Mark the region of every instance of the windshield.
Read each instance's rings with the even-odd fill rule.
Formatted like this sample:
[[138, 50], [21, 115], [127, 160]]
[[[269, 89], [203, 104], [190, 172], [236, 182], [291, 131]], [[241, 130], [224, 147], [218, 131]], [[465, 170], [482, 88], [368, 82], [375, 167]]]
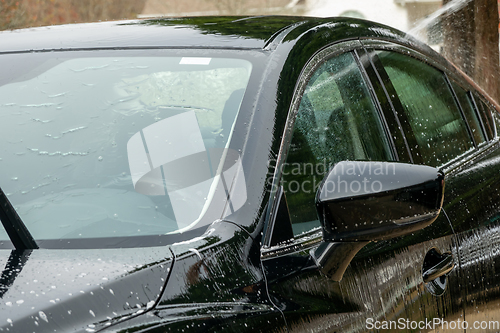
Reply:
[[[213, 57], [134, 55], [81, 56], [81, 52], [50, 53], [37, 58], [37, 54], [0, 56], [4, 68], [0, 80], [0, 130], [3, 140], [0, 150], [0, 186], [37, 242], [41, 240], [77, 240], [139, 236], [180, 234], [197, 227], [201, 218], [210, 210], [211, 202], [227, 202], [227, 186], [236, 180], [241, 164], [238, 154], [228, 148], [231, 134], [252, 70], [251, 62], [243, 59]], [[244, 203], [246, 196], [238, 194], [238, 202], [231, 202], [232, 211]], [[1, 230], [0, 240], [8, 240], [6, 233]], [[220, 218], [222, 209], [218, 208], [213, 216]]]

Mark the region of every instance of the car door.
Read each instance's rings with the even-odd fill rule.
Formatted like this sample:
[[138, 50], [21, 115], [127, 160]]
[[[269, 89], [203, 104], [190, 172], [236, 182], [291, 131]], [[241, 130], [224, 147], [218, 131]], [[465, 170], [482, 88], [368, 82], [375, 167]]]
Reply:
[[[315, 203], [316, 191], [330, 167], [341, 161], [369, 161], [412, 162], [413, 153], [401, 128], [393, 102], [373, 66], [369, 56], [359, 42], [346, 42], [324, 49], [311, 59], [297, 85], [295, 99], [292, 104], [280, 155], [275, 164], [273, 183], [274, 193], [262, 250], [262, 257], [267, 276], [269, 295], [284, 312], [290, 332], [317, 331], [339, 332], [383, 330], [402, 331], [426, 330], [434, 319], [456, 321], [463, 317], [459, 272], [452, 269], [458, 258], [453, 232], [445, 215], [441, 214], [431, 226], [400, 237], [369, 243], [360, 242], [356, 249], [340, 250], [335, 254], [346, 268], [344, 273], [330, 279], [320, 272], [312, 257], [323, 236]], [[436, 280], [427, 278], [424, 284], [423, 275], [429, 268], [443, 263], [447, 263], [448, 271]], [[338, 184], [338, 186], [353, 186], [355, 191], [357, 184]]]
[[[414, 140], [412, 144], [412, 154], [423, 163], [442, 168], [446, 174], [446, 190], [443, 210], [448, 217], [456, 234], [454, 241], [459, 255], [457, 268], [460, 282], [464, 310], [463, 325], [467, 332], [496, 332], [500, 329], [497, 288], [499, 279], [498, 248], [499, 188], [499, 152], [495, 124], [498, 118], [492, 104], [469, 84], [457, 75], [437, 69], [416, 59], [388, 50], [373, 51], [373, 58], [384, 68], [379, 68], [382, 76], [388, 78], [387, 89], [393, 92], [393, 102], [400, 107], [399, 112], [407, 116], [403, 128]], [[436, 96], [442, 96], [441, 101]]]

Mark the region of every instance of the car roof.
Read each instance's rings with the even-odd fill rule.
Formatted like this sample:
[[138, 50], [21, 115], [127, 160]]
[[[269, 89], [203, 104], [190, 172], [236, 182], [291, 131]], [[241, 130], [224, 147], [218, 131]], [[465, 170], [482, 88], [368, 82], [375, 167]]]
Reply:
[[337, 32], [331, 36], [332, 41], [355, 38], [359, 36], [375, 36], [393, 40], [396, 39], [405, 40], [406, 36], [397, 30], [371, 22], [348, 18], [322, 18], [279, 16], [263, 16], [259, 17], [212, 17], [166, 18], [75, 24], [32, 28], [0, 32], [0, 53], [40, 51], [47, 50], [119, 48], [222, 48], [245, 49], [265, 49], [289, 40], [296, 39], [315, 29], [332, 29]]
[[187, 47], [259, 49], [263, 49], [278, 31], [303, 19], [296, 17], [195, 17], [191, 18], [166, 18], [74, 24], [23, 29], [0, 32], [0, 53], [11, 52], [45, 50], [76, 49], [166, 47]]
[[[161, 18], [113, 21], [60, 25], [12, 30], [0, 31], [0, 54], [72, 50], [171, 48], [274, 50], [281, 49], [286, 54], [301, 58], [312, 54], [306, 49], [317, 50], [337, 42], [358, 39], [371, 39], [388, 41], [412, 48], [421, 52], [452, 71], [460, 71], [449, 63], [440, 55], [428, 46], [409, 35], [396, 29], [381, 24], [360, 19], [343, 17], [323, 18], [292, 16], [207, 16], [201, 17]], [[500, 110], [500, 106], [492, 99], [486, 98]], [[477, 89], [484, 93], [471, 79], [468, 81]]]

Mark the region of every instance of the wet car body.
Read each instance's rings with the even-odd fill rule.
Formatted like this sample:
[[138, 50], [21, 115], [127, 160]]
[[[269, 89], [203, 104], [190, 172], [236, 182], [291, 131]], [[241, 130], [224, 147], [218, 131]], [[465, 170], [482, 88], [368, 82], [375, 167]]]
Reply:
[[[395, 30], [361, 20], [269, 17], [245, 18], [212, 18], [166, 19], [61, 26], [0, 33], [0, 57], [15, 56], [21, 64], [34, 54], [44, 58], [63, 57], [67, 53], [106, 53], [110, 56], [138, 52], [199, 57], [228, 55], [252, 61], [253, 69], [233, 129], [229, 147], [238, 152], [245, 181], [244, 204], [235, 209], [229, 204], [202, 217], [196, 226], [181, 234], [114, 238], [60, 239], [35, 239], [36, 246], [14, 246], [12, 241], [4, 240], [0, 252], [0, 266], [4, 267], [0, 280], [0, 328], [12, 332], [151, 332], [330, 331], [355, 332], [382, 328], [368, 324], [409, 319], [418, 322], [433, 318], [448, 320], [484, 320], [496, 318], [498, 268], [499, 164], [496, 105], [457, 70], [429, 48]], [[385, 160], [410, 165], [429, 164], [446, 177], [444, 200], [425, 223], [400, 232], [388, 228], [369, 236], [354, 229], [342, 240], [315, 225], [305, 230], [293, 230], [295, 204], [280, 185], [287, 176], [282, 167], [293, 154], [294, 127], [308, 85], [323, 63], [349, 53], [366, 87], [366, 91], [389, 147]], [[384, 52], [393, 52], [436, 69], [441, 75], [469, 136], [468, 146], [461, 150], [450, 149], [441, 160], [425, 159], [400, 98], [395, 97], [396, 83], [383, 67]], [[462, 87], [479, 124], [476, 130], [465, 114], [465, 103], [456, 87]], [[3, 85], [17, 75], [15, 65], [11, 73], [7, 67], [1, 79]], [[424, 274], [437, 264], [447, 265], [437, 277]], [[11, 158], [8, 150], [0, 151], [0, 164]], [[241, 197], [241, 190], [235, 189], [227, 198]], [[2, 179], [11, 180], [14, 174], [10, 168]], [[4, 104], [1, 117], [12, 117]], [[376, 201], [381, 211], [388, 210], [383, 201]], [[324, 250], [321, 244], [339, 244]], [[359, 161], [382, 160], [368, 156]], [[400, 326], [395, 331], [414, 329]], [[428, 147], [433, 155], [437, 145]]]

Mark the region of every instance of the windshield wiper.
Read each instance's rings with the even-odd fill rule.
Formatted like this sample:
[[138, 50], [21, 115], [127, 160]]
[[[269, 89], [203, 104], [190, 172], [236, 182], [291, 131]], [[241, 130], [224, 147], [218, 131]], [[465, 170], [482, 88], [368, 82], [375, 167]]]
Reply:
[[19, 275], [26, 263], [29, 257], [33, 250], [22, 251], [18, 250], [12, 250], [5, 267], [0, 276], [0, 299], [2, 299], [9, 289], [14, 283], [15, 280]]
[[17, 250], [38, 249], [38, 246], [30, 233], [1, 188], [0, 189], [0, 219], [6, 231], [9, 236], [11, 241]]

